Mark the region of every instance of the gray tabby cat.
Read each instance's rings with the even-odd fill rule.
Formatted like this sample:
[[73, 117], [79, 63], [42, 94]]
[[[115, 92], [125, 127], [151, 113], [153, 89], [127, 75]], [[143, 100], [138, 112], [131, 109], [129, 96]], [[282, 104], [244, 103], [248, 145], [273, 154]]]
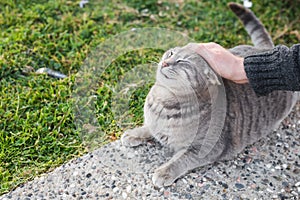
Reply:
[[[201, 166], [221, 160], [231, 159], [244, 148], [274, 130], [289, 113], [298, 99], [298, 93], [283, 91], [275, 91], [266, 96], [258, 97], [248, 84], [236, 84], [228, 80], [219, 79], [203, 58], [185, 47], [177, 47], [166, 52], [158, 65], [156, 81], [147, 96], [144, 108], [144, 126], [126, 131], [121, 138], [122, 144], [128, 146], [137, 146], [154, 138], [174, 151], [173, 157], [167, 162], [156, 169], [152, 178], [154, 185], [159, 187], [171, 185], [177, 179], [189, 171]], [[264, 27], [251, 11], [238, 4], [230, 3], [229, 6], [243, 23], [255, 46], [242, 45], [229, 50], [233, 53], [243, 57], [251, 54], [273, 48], [273, 42]], [[225, 85], [226, 99], [221, 99], [222, 95], [222, 81]], [[215, 105], [224, 106], [224, 112], [214, 113], [217, 109]], [[215, 115], [224, 117], [221, 122], [214, 119]]]

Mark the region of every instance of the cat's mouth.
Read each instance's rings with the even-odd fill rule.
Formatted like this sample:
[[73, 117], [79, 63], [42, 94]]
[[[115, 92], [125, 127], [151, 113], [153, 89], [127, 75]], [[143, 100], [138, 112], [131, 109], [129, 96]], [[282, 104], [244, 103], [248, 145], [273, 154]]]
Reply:
[[161, 64], [159, 69], [159, 73], [165, 78], [169, 80], [173, 80], [177, 79], [173, 77], [176, 73], [175, 71], [172, 71], [170, 67], [163, 67], [163, 65]]
[[167, 79], [175, 79], [170, 77], [170, 76], [163, 72], [162, 68], [163, 69], [162, 67], [160, 70], [160, 73]]

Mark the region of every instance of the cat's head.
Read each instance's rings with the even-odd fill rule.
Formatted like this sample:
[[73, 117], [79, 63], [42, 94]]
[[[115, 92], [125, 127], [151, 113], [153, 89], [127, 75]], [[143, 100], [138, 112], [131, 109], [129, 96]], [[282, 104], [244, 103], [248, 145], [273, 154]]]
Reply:
[[202, 89], [200, 88], [206, 89], [210, 86], [220, 85], [220, 81], [215, 73], [209, 66], [205, 60], [199, 55], [191, 50], [185, 47], [176, 47], [165, 52], [161, 60], [158, 65], [156, 80], [159, 83], [172, 88], [183, 88], [188, 89], [190, 85], [192, 89]]

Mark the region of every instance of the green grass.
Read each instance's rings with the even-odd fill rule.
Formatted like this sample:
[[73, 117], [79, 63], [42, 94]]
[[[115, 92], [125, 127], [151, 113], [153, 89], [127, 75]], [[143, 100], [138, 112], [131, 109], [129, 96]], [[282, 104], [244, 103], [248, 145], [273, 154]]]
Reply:
[[[117, 1], [117, 0], [92, 1], [82, 9], [78, 6], [79, 1], [46, 1], [26, 0], [22, 1], [2, 0], [0, 4], [0, 103], [0, 194], [6, 193], [21, 184], [43, 173], [48, 171], [73, 158], [81, 155], [90, 149], [90, 145], [83, 141], [80, 135], [80, 129], [76, 129], [74, 121], [75, 116], [71, 99], [76, 79], [75, 75], [80, 69], [85, 59], [93, 49], [115, 35], [133, 28], [152, 27], [166, 28], [185, 33], [190, 37], [200, 42], [215, 41], [226, 47], [230, 47], [240, 44], [251, 43], [242, 26], [225, 5], [230, 1], [204, 1], [188, 0], [183, 3], [179, 0], [167, 1], [152, 0], [145, 2], [134, 0]], [[158, 61], [162, 53], [160, 49], [148, 49], [125, 53], [114, 60], [100, 78], [98, 86], [93, 92], [98, 97], [95, 108], [95, 113], [101, 128], [97, 141], [98, 145], [104, 144], [119, 137], [123, 129], [114, 118], [112, 110], [112, 89], [125, 74], [136, 65]], [[297, 1], [254, 0], [253, 10], [263, 22], [275, 40], [275, 44], [282, 44], [291, 45], [300, 41], [300, 8]], [[144, 99], [151, 85], [151, 81], [147, 84], [137, 89], [133, 92], [129, 101], [130, 127], [142, 123], [142, 109]], [[35, 69], [46, 67], [68, 74], [68, 78], [61, 80], [54, 79], [44, 75], [22, 75], [22, 70], [29, 66]]]

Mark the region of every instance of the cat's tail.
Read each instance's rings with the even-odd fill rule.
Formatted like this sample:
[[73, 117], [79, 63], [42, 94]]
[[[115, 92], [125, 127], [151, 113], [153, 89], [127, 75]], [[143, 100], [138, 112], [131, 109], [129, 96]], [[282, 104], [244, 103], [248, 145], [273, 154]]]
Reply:
[[260, 48], [272, 48], [275, 46], [274, 45], [271, 38], [269, 34], [263, 25], [255, 15], [252, 11], [239, 4], [231, 2], [228, 5], [230, 8], [237, 16], [242, 22], [253, 43], [255, 47]]

